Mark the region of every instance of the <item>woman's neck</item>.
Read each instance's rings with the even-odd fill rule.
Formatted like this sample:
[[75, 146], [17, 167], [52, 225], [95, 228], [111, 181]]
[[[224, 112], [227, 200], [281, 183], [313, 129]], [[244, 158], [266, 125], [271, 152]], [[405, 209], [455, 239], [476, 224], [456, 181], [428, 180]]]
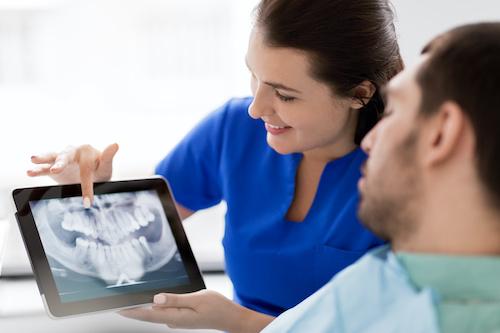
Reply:
[[304, 159], [310, 161], [314, 161], [326, 163], [337, 159], [346, 155], [355, 150], [358, 146], [353, 142], [349, 143], [341, 144], [336, 143], [334, 145], [316, 148], [303, 152]]

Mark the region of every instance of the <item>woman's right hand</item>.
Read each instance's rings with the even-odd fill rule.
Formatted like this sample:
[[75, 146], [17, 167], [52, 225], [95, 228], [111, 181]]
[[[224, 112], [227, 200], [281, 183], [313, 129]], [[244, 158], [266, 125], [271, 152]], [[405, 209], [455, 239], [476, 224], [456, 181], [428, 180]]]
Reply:
[[112, 162], [115, 155], [119, 148], [118, 144], [114, 143], [105, 148], [102, 152], [89, 145], [83, 145], [76, 147], [69, 147], [62, 151], [57, 153], [50, 153], [31, 157], [31, 161], [38, 165], [27, 172], [28, 176], [32, 177], [48, 175], [57, 182], [62, 184], [69, 183], [81, 183], [84, 206], [89, 207], [93, 201], [93, 182], [110, 181], [112, 174]]

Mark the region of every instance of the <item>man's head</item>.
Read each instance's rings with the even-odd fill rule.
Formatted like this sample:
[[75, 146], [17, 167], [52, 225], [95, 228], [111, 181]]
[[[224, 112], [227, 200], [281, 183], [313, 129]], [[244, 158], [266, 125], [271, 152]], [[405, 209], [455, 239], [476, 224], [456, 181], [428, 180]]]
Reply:
[[483, 211], [498, 211], [500, 204], [500, 108], [498, 101], [500, 83], [500, 23], [484, 23], [459, 27], [443, 34], [431, 41], [424, 49], [419, 63], [395, 77], [387, 86], [387, 104], [385, 117], [364, 140], [362, 146], [370, 156], [366, 165], [365, 176], [359, 183], [362, 196], [359, 212], [361, 218], [369, 228], [395, 245], [410, 244], [410, 248], [419, 248], [424, 241], [442, 240], [445, 232], [459, 237], [477, 228], [479, 233], [486, 228], [486, 220], [464, 222], [466, 218], [482, 216]]

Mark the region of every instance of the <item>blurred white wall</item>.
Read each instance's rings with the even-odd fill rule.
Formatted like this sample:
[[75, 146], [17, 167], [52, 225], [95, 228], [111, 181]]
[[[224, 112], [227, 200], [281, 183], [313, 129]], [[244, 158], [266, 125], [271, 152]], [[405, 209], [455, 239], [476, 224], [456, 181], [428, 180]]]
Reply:
[[[252, 20], [251, 10], [258, 3], [254, 0], [0, 0], [0, 153], [2, 164], [0, 175], [0, 218], [11, 220], [12, 212], [9, 190], [14, 187], [51, 183], [47, 178], [30, 179], [25, 176], [31, 155], [64, 148], [68, 144], [90, 143], [99, 148], [113, 142], [121, 144], [115, 165], [114, 179], [147, 176], [153, 172], [153, 167], [200, 118], [232, 96], [249, 95], [248, 75], [244, 62], [247, 40]], [[414, 63], [422, 46], [434, 35], [458, 24], [483, 20], [500, 20], [500, 0], [457, 0], [392, 0], [398, 17], [396, 23], [403, 57], [408, 65]], [[194, 217], [186, 227], [198, 257], [205, 262], [220, 261], [222, 250], [218, 241], [222, 233], [222, 218], [224, 207]]]
[[428, 41], [439, 33], [458, 25], [483, 21], [500, 21], [500, 1], [496, 0], [420, 0], [416, 1], [408, 0], [391, 0], [396, 10], [396, 27], [398, 31], [400, 48], [406, 64], [410, 65], [415, 62], [422, 48]]
[[9, 165], [0, 175], [2, 185], [31, 183], [25, 176], [30, 154], [62, 149], [69, 144], [91, 143], [99, 148], [113, 142], [119, 142], [122, 148], [116, 159], [116, 177], [142, 176], [151, 173], [155, 164], [192, 125], [208, 111], [223, 103], [229, 96], [249, 94], [246, 69], [243, 62], [250, 22], [253, 1], [201, 0], [166, 1], [162, 0], [78, 0], [38, 1], [15, 0], [7, 2], [0, 0], [0, 108], [4, 117], [0, 123], [0, 141], [11, 144], [2, 145], [2, 155], [7, 157]]

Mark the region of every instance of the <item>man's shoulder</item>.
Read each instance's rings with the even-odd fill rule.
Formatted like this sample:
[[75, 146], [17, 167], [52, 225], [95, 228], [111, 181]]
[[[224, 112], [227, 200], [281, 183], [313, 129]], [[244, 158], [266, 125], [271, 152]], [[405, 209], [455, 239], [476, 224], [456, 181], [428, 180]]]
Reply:
[[342, 280], [352, 281], [352, 279], [358, 276], [365, 278], [367, 273], [373, 274], [375, 271], [384, 272], [387, 270], [399, 270], [398, 263], [392, 260], [396, 260], [388, 244], [384, 244], [373, 249], [364, 255], [354, 263], [343, 270], [332, 280], [337, 280], [337, 283], [343, 283]]
[[330, 281], [329, 286], [330, 292], [337, 299], [341, 299], [342, 308], [346, 309], [356, 309], [363, 303], [366, 305], [370, 304], [374, 305], [378, 303], [383, 304], [387, 301], [397, 298], [400, 294], [408, 294], [414, 291], [404, 267], [400, 264], [397, 258], [391, 250], [389, 245], [385, 244], [370, 251], [353, 264], [342, 271]]
[[[298, 332], [310, 331], [365, 332], [437, 332], [434, 310], [429, 295], [417, 293], [413, 288], [404, 269], [388, 245], [382, 245], [367, 253], [356, 262], [338, 274], [325, 286], [293, 309], [286, 312], [271, 325], [268, 332], [279, 332], [283, 331]], [[419, 313], [419, 323], [415, 323], [415, 313]]]
[[342, 299], [341, 307], [356, 307], [359, 300], [369, 298], [373, 295], [378, 295], [385, 292], [385, 287], [389, 280], [394, 280], [405, 281], [405, 275], [404, 271], [398, 271], [403, 268], [396, 262], [392, 262], [395, 257], [390, 250], [390, 246], [386, 244], [375, 248], [364, 255], [354, 263], [340, 272], [325, 285], [316, 293], [315, 298], [327, 298]]
[[[369, 252], [352, 265], [338, 275], [336, 279], [332, 280], [333, 285], [332, 295], [336, 301], [338, 314], [344, 314], [343, 321], [344, 327], [348, 328], [346, 332], [355, 331], [371, 332], [388, 331], [395, 332], [399, 331], [416, 332], [434, 332], [436, 328], [435, 314], [431, 295], [428, 291], [419, 292], [412, 284], [407, 272], [396, 256], [391, 250], [389, 245], [382, 245]], [[421, 323], [413, 327], [412, 324], [415, 311], [421, 314]]]

